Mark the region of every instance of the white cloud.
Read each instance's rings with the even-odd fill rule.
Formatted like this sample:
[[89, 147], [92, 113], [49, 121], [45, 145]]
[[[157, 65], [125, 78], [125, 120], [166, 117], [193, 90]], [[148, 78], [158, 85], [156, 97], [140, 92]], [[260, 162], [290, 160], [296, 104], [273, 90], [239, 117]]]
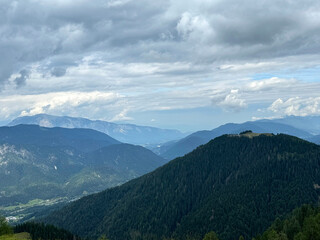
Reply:
[[281, 116], [292, 115], [297, 116], [318, 115], [320, 115], [320, 97], [311, 97], [307, 98], [293, 97], [295, 98], [290, 98], [286, 100], [283, 100], [280, 98], [274, 101], [268, 108], [268, 110]]
[[106, 7], [118, 7], [126, 4], [132, 0], [109, 0], [111, 1], [107, 1], [106, 5], [108, 6]]
[[129, 111], [128, 109], [123, 109], [123, 110], [112, 118], [110, 120], [111, 122], [124, 121], [129, 121], [133, 120], [133, 118], [128, 116], [127, 115]]
[[239, 93], [239, 89], [232, 89], [231, 91], [224, 96], [216, 96], [212, 98], [212, 103], [214, 106], [218, 106], [226, 110], [238, 111], [242, 109], [247, 107], [247, 104], [244, 99], [241, 98], [241, 94]]
[[241, 63], [227, 64], [223, 64], [219, 66], [219, 69], [224, 70], [240, 71], [249, 70], [261, 70], [273, 68], [280, 63], [272, 61], [261, 61], [259, 62], [247, 62]]
[[250, 82], [246, 87], [249, 91], [264, 91], [269, 90], [282, 88], [286, 88], [294, 85], [298, 83], [298, 81], [294, 79], [283, 79], [276, 77], [272, 77], [272, 78], [255, 81]]
[[23, 116], [44, 113], [61, 115], [62, 114], [74, 114], [78, 115], [85, 114], [85, 116], [90, 115], [95, 118], [97, 114], [102, 115], [100, 114], [108, 109], [111, 114], [114, 110], [115, 112], [116, 103], [124, 97], [116, 93], [95, 91], [93, 92], [56, 92], [47, 94], [27, 95], [17, 95], [4, 97], [0, 99], [0, 115], [5, 118], [18, 115]]

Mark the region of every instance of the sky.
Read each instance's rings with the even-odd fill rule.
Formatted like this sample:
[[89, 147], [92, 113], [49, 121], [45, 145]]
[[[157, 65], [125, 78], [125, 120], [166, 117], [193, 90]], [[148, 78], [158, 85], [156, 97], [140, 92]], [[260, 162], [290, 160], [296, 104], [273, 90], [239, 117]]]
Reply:
[[240, 122], [265, 118], [277, 118], [292, 115], [299, 116], [320, 115], [320, 2], [312, 0], [164, 0], [160, 1], [140, 0], [0, 0], [0, 124], [5, 124], [17, 117], [43, 113], [61, 116], [70, 116], [175, 129], [190, 131], [213, 128], [227, 122]]

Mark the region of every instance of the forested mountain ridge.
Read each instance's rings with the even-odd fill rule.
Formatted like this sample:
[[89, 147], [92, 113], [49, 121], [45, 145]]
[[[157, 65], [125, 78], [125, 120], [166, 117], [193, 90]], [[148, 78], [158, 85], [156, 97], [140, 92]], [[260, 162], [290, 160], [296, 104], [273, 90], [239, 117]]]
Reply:
[[189, 237], [200, 239], [209, 231], [215, 230], [222, 240], [230, 240], [237, 236], [244, 235], [246, 239], [264, 231], [276, 217], [286, 214], [305, 203], [313, 203], [318, 201], [320, 177], [320, 147], [298, 138], [281, 134], [277, 135], [262, 135], [244, 134], [242, 135], [224, 135], [213, 140], [181, 158], [178, 158], [150, 173], [120, 186], [81, 199], [50, 215], [44, 221], [67, 229], [82, 236], [99, 236], [103, 233], [112, 240], [129, 239], [161, 239], [165, 237], [173, 237], [177, 239], [185, 239]]
[[186, 136], [186, 134], [179, 132], [181, 131], [170, 129], [163, 129], [152, 127], [144, 126], [140, 126], [132, 124], [120, 124], [109, 122], [97, 120], [91, 120], [84, 118], [78, 118], [66, 116], [56, 116], [44, 114], [37, 114], [39, 115], [19, 117], [15, 119], [7, 125], [12, 126], [22, 124], [34, 124], [39, 125], [45, 127], [52, 127], [75, 128], [84, 128], [96, 130], [104, 133], [122, 142], [126, 143], [143, 145], [150, 144], [157, 144], [165, 142], [182, 138]]

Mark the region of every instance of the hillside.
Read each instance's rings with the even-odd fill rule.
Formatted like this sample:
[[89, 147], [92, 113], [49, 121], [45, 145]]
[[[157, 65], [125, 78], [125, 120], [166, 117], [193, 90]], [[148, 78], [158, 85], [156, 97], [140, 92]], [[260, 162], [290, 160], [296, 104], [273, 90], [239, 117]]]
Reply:
[[258, 133], [263, 133], [268, 132], [276, 134], [281, 133], [287, 134], [295, 136], [302, 138], [308, 138], [312, 136], [311, 134], [303, 130], [298, 129], [289, 125], [268, 121], [256, 121], [252, 122], [247, 122], [239, 124], [229, 123], [221, 126], [210, 131], [200, 131], [193, 133], [186, 137], [178, 141], [173, 143], [168, 146], [168, 144], [164, 145], [164, 151], [160, 151], [160, 156], [166, 159], [170, 160], [184, 155], [190, 152], [200, 145], [204, 144], [217, 137], [224, 134], [237, 134], [243, 131], [247, 130], [251, 130]]
[[62, 186], [67, 182], [69, 177], [75, 174], [83, 169], [82, 158], [80, 154], [74, 150], [61, 148], [31, 146], [29, 145], [25, 146], [17, 145], [1, 144], [0, 147], [0, 205], [4, 206], [15, 203], [26, 203], [31, 200], [39, 198], [42, 199], [50, 199], [65, 196], [67, 196]]
[[104, 190], [110, 187], [116, 186], [151, 171], [165, 163], [163, 159], [145, 148], [128, 144], [121, 144], [107, 135], [93, 130], [82, 129], [45, 128], [32, 125], [21, 125], [13, 127], [0, 127], [0, 214], [16, 217], [18, 219], [31, 215], [40, 210], [42, 206], [49, 206], [63, 203], [88, 194]]
[[98, 166], [104, 165], [116, 170], [120, 172], [125, 172], [129, 176], [131, 175], [127, 173], [129, 169], [134, 178], [135, 177], [140, 176], [156, 168], [165, 163], [164, 159], [156, 155], [151, 151], [144, 148], [140, 146], [136, 146], [128, 144], [117, 144], [115, 145], [108, 146], [87, 154], [87, 158], [90, 162], [90, 164]]
[[200, 147], [182, 158], [178, 158], [150, 173], [120, 186], [81, 199], [50, 215], [44, 221], [67, 229], [79, 235], [96, 237], [104, 234], [112, 240], [132, 239], [159, 239], [172, 236], [176, 239], [185, 239], [189, 236], [199, 240], [209, 231], [216, 231], [222, 240], [230, 240], [237, 236], [244, 235], [246, 239], [264, 231], [274, 220], [278, 216], [282, 216], [305, 203], [314, 203], [318, 201], [320, 191], [317, 186], [320, 182], [320, 147], [316, 145], [297, 138], [285, 135], [267, 135], [263, 134], [256, 136], [249, 134], [248, 136], [240, 135], [226, 135], [219, 137]]
[[52, 127], [75, 128], [84, 128], [96, 130], [104, 133], [122, 142], [126, 143], [142, 145], [151, 144], [157, 144], [165, 142], [182, 138], [186, 135], [176, 130], [155, 128], [155, 127], [140, 126], [131, 124], [118, 124], [104, 121], [96, 120], [91, 120], [83, 118], [77, 118], [65, 116], [55, 116], [44, 114], [37, 114], [39, 115], [20, 117], [15, 119], [7, 125], [12, 126], [23, 124], [32, 124], [39, 125], [45, 127]]
[[0, 236], [0, 240], [31, 240], [30, 234], [25, 232], [21, 233], [13, 234], [6, 235], [2, 235]]

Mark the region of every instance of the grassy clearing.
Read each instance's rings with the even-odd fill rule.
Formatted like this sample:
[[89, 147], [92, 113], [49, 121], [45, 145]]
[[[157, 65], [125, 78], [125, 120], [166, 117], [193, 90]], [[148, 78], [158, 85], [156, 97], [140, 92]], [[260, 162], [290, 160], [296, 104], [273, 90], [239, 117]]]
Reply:
[[244, 136], [250, 138], [256, 137], [262, 135], [268, 136], [272, 136], [274, 134], [268, 133], [259, 133], [247, 132], [249, 133], [241, 134], [241, 136]]
[[29, 233], [24, 232], [22, 233], [12, 234], [8, 235], [4, 235], [0, 236], [0, 240], [30, 240], [31, 238]]

